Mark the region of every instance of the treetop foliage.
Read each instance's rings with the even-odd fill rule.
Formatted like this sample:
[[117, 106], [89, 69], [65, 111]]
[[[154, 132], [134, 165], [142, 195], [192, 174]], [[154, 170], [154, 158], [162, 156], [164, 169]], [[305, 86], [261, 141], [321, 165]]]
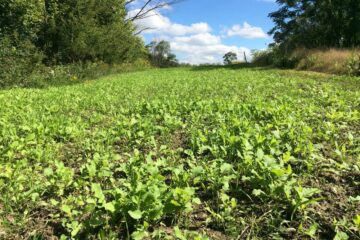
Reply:
[[288, 50], [300, 47], [314, 48], [323, 47], [331, 47], [346, 48], [355, 47], [360, 45], [360, 0], [276, 0], [280, 7], [277, 11], [270, 13], [269, 16], [276, 25], [269, 33], [273, 35], [275, 43]]
[[0, 0], [0, 37], [9, 36], [15, 41], [29, 41], [41, 51], [45, 54], [45, 60], [49, 63], [70, 63], [82, 61], [100, 61], [111, 63], [130, 61], [134, 58], [143, 53], [145, 49], [141, 39], [134, 35], [135, 28], [131, 21], [127, 21], [126, 17], [127, 13], [124, 0], [106, 0], [102, 1], [90, 0], [25, 0]]
[[160, 67], [168, 67], [177, 66], [178, 64], [178, 60], [176, 59], [176, 55], [171, 52], [171, 47], [169, 42], [163, 40], [159, 41], [155, 40], [148, 45], [147, 44], [148, 53], [149, 51], [151, 61], [153, 65]]
[[227, 65], [231, 64], [238, 59], [237, 56], [237, 54], [233, 52], [230, 52], [226, 53], [223, 57], [225, 66], [226, 65]]

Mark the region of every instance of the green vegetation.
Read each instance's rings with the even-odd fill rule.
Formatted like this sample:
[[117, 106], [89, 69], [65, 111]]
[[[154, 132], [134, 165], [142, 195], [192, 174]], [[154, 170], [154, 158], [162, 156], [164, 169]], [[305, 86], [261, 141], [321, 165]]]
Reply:
[[230, 52], [226, 53], [223, 57], [224, 63], [225, 65], [229, 65], [233, 63], [238, 60], [237, 55], [237, 54], [233, 52]]
[[1, 14], [0, 23], [0, 38], [2, 39], [6, 37], [14, 47], [20, 46], [18, 43], [26, 42], [26, 45], [34, 47], [45, 56], [42, 62], [50, 64], [67, 64], [84, 61], [94, 62], [99, 61], [110, 63], [121, 63], [125, 60], [131, 61], [139, 56], [144, 47], [139, 37], [134, 36], [135, 28], [132, 23], [126, 19], [127, 13], [124, 0], [108, 0], [104, 1], [88, 0], [81, 0], [77, 1], [67, 0], [62, 1], [56, 0], [5, 0], [0, 1], [0, 10]]
[[282, 68], [291, 68], [301, 70], [314, 71], [340, 75], [360, 76], [360, 54], [359, 49], [311, 49], [301, 48], [293, 50], [290, 54], [286, 55], [278, 48], [272, 48], [264, 51], [254, 51], [252, 64], [259, 66], [270, 66]]
[[[234, 64], [238, 56], [230, 51], [224, 57], [225, 66], [207, 66], [161, 70], [148, 68], [180, 66], [167, 41], [153, 41], [147, 47], [138, 35], [146, 29], [136, 29], [134, 21], [146, 18], [150, 12], [179, 1], [89, 0], [0, 0], [0, 88], [23, 87], [30, 89], [0, 90], [0, 239], [257, 239], [360, 239], [360, 79], [287, 71], [257, 69], [247, 64]], [[254, 64], [360, 75], [360, 55], [355, 48], [360, 46], [360, 5], [358, 0], [296, 0], [292, 1], [278, 0], [280, 10], [269, 14], [276, 26], [270, 31], [275, 41], [266, 52], [254, 52]], [[146, 71], [111, 75], [141, 69]], [[136, 1], [138, 10], [129, 10]], [[97, 81], [88, 79], [109, 75]]]
[[360, 1], [354, 0], [277, 0], [279, 6], [278, 10], [269, 14], [269, 16], [273, 21], [275, 26], [269, 33], [274, 37], [274, 43], [270, 45], [268, 50], [255, 53], [254, 63], [258, 65], [274, 66], [284, 68], [292, 68], [312, 70], [340, 74], [348, 74], [359, 76], [360, 74], [359, 68], [360, 62], [358, 55], [360, 44]]
[[27, 89], [0, 91], [0, 239], [45, 239], [55, 236], [64, 239], [126, 239], [130, 236], [134, 239], [209, 239], [360, 239], [360, 111], [360, 79], [279, 70], [237, 69], [235, 65], [224, 67], [179, 68], [113, 75], [99, 80], [73, 85], [39, 90]]
[[270, 32], [274, 37], [275, 43], [279, 45], [282, 50], [286, 53], [298, 47], [315, 48], [351, 48], [360, 46], [360, 2], [357, 0], [279, 0], [275, 1], [279, 4], [279, 10], [268, 14], [275, 24], [275, 26]]
[[132, 24], [136, 19], [141, 18], [150, 9], [157, 9], [165, 6], [173, 1], [159, 1], [148, 0], [145, 7], [137, 12], [133, 12], [134, 16], [129, 16], [129, 6], [134, 0], [106, 0], [102, 1], [86, 0], [0, 0], [0, 88], [21, 87], [42, 87], [50, 85], [57, 85], [108, 74], [110, 72], [123, 72], [132, 69], [147, 68], [150, 64], [147, 50], [142, 40], [138, 35], [140, 31]]
[[170, 43], [163, 40], [161, 41], [153, 40], [147, 47], [150, 56], [149, 57], [149, 58], [153, 66], [160, 67], [175, 67], [179, 65], [177, 58], [176, 60], [176, 55], [171, 52], [171, 50]]

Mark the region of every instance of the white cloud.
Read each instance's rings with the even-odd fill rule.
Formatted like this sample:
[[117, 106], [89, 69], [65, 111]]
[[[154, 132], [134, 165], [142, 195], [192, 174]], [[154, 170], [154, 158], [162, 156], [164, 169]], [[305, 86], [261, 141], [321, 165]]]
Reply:
[[[237, 53], [239, 60], [243, 60], [244, 51], [249, 58], [250, 56], [250, 50], [244, 47], [230, 46], [222, 43], [219, 37], [209, 34], [204, 34], [202, 35], [198, 35], [186, 37], [179, 39], [174, 39], [171, 42], [171, 47], [174, 52], [182, 54], [186, 56], [182, 61], [187, 62], [194, 64], [207, 63], [221, 63], [224, 54], [231, 51]], [[198, 39], [202, 39], [202, 41], [198, 41]]]
[[[178, 56], [180, 61], [193, 64], [208, 63], [222, 63], [223, 59], [222, 58], [224, 54], [230, 51], [237, 53], [239, 60], [243, 60], [244, 51], [249, 59], [250, 57], [250, 50], [244, 47], [240, 47], [233, 45], [230, 46], [223, 43], [221, 37], [211, 33], [211, 27], [205, 22], [196, 23], [189, 25], [185, 25], [172, 22], [170, 19], [164, 16], [159, 12], [152, 12], [145, 19], [137, 20], [135, 23], [139, 29], [147, 29], [142, 34], [150, 34], [155, 38], [169, 41], [173, 52]], [[138, 10], [130, 11], [129, 15], [133, 14]]]
[[189, 36], [177, 37], [176, 37], [173, 39], [175, 43], [187, 44], [195, 46], [211, 45], [220, 44], [221, 42], [221, 41], [220, 37], [213, 35], [209, 33], [201, 33], [199, 34]]
[[[149, 13], [147, 17], [139, 20], [135, 21], [136, 26], [140, 29], [148, 29], [143, 33], [150, 33], [163, 34], [177, 36], [192, 34], [199, 33], [207, 33], [211, 31], [210, 26], [206, 23], [202, 22], [196, 23], [190, 25], [186, 25], [174, 23], [171, 22], [170, 19], [162, 15], [158, 12], [154, 11]], [[140, 10], [136, 9], [129, 12], [129, 16], [132, 16]]]
[[226, 36], [230, 37], [235, 36], [239, 36], [243, 38], [251, 39], [260, 38], [268, 38], [269, 36], [264, 32], [262, 28], [258, 27], [251, 26], [249, 23], [245, 22], [244, 21], [243, 25], [235, 25], [229, 29], [226, 30]]

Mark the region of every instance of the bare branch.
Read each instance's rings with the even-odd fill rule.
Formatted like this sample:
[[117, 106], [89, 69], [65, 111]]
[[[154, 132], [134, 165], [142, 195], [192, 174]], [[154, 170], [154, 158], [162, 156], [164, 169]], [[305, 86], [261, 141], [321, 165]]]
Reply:
[[145, 10], [147, 7], [153, 0], [147, 0], [147, 1], [142, 7], [134, 16], [130, 18], [130, 21], [133, 21], [137, 19], [141, 18], [141, 16], [142, 16], [148, 12], [150, 11], [148, 10], [145, 11]]
[[140, 35], [142, 32], [153, 29], [155, 28], [146, 27], [148, 28], [144, 28], [139, 30], [135, 33], [133, 34], [136, 35]]
[[[172, 5], [180, 2], [184, 0], [165, 0], [161, 1], [157, 0], [146, 0], [140, 9], [134, 15], [129, 17], [127, 20], [128, 21], [133, 21], [146, 18], [149, 17], [149, 13], [158, 9], [164, 8], [164, 7]], [[136, 0], [127, 0], [125, 3], [126, 7], [127, 6], [135, 1]]]
[[[134, 21], [143, 19], [151, 17], [158, 14], [157, 10], [186, 0], [144, 0], [141, 2], [143, 2], [142, 6], [133, 12], [132, 13], [132, 14], [128, 16], [127, 22], [134, 22]], [[133, 34], [138, 35], [139, 35], [145, 31], [152, 29], [153, 28], [148, 27], [146, 28], [139, 29]], [[129, 10], [129, 5], [135, 2], [137, 0], [127, 0], [125, 1], [125, 5]]]

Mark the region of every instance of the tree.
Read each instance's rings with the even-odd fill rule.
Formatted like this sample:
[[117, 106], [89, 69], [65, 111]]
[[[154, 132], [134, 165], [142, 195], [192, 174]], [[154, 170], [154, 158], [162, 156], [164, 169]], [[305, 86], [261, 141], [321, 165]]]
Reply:
[[169, 42], [163, 40], [161, 41], [157, 41], [155, 40], [150, 43], [147, 47], [150, 54], [151, 61], [155, 66], [164, 67], [174, 66], [178, 65], [178, 62], [176, 58], [176, 55], [171, 52], [171, 47]]
[[44, 50], [49, 58], [65, 63], [81, 61], [102, 61], [110, 63], [119, 62], [123, 62], [129, 58], [136, 49], [141, 49], [143, 44], [140, 39], [134, 36], [135, 28], [132, 23], [126, 21], [127, 12], [125, 6], [124, 0], [108, 0], [104, 1], [88, 0], [80, 0], [76, 1], [70, 0], [53, 0], [46, 0], [45, 8], [46, 20], [41, 32], [38, 45]]
[[77, 62], [92, 61], [101, 61], [109, 63], [119, 63], [132, 60], [146, 53], [142, 40], [135, 35], [136, 29], [132, 22], [127, 20], [127, 12], [125, 0], [107, 0], [101, 1], [89, 0], [0, 0], [0, 37], [10, 36], [13, 42], [26, 41], [32, 44], [45, 54], [44, 62], [48, 64], [54, 64], [61, 63], [65, 64]]
[[224, 62], [225, 65], [229, 65], [233, 63], [233, 62], [237, 60], [237, 54], [233, 52], [229, 52], [227, 53], [223, 56]]
[[44, 4], [44, 0], [0, 0], [0, 37], [3, 38], [6, 36], [15, 36], [19, 39], [33, 40], [36, 36], [41, 27], [41, 25], [43, 22], [43, 11], [42, 11]]
[[323, 47], [355, 47], [360, 45], [360, 1], [356, 0], [276, 0], [280, 7], [280, 9], [269, 14], [270, 18], [274, 21], [275, 27], [269, 33], [273, 35], [276, 45], [283, 49], [285, 53], [295, 48], [302, 47], [312, 48]]
[[168, 55], [167, 62], [168, 60], [168, 65], [174, 67], [179, 65], [179, 62], [175, 54], [171, 53]]

